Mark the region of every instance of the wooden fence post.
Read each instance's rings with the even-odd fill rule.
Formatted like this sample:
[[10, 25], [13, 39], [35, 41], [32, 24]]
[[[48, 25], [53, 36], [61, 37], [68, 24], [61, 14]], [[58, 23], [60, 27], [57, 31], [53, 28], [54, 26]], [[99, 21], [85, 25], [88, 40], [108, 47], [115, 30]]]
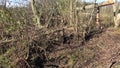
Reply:
[[98, 28], [102, 27], [101, 26], [99, 19], [100, 17], [100, 7], [97, 7], [96, 19], [96, 23]]

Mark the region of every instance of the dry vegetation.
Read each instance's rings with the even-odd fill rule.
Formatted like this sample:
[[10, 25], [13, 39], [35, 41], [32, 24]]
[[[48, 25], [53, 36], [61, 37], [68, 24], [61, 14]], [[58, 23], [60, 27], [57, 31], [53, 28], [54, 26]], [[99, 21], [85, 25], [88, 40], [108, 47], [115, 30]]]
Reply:
[[[108, 29], [107, 31], [107, 28], [113, 26], [113, 23], [111, 12], [108, 13], [109, 10], [112, 11], [110, 5], [109, 8], [102, 8], [101, 15], [101, 20], [103, 28], [102, 30], [96, 28], [94, 10], [77, 11], [75, 8], [78, 7], [83, 6], [83, 2], [75, 2], [78, 0], [31, 0], [31, 1], [27, 6], [17, 7], [5, 7], [2, 9], [0, 9], [0, 68], [113, 68], [118, 68], [120, 67], [119, 56], [119, 44], [120, 37], [119, 39], [120, 30]], [[115, 60], [110, 61], [108, 60], [113, 59]], [[85, 12], [89, 13], [91, 14], [85, 14], [87, 13]], [[115, 40], [117, 41], [112, 41]]]

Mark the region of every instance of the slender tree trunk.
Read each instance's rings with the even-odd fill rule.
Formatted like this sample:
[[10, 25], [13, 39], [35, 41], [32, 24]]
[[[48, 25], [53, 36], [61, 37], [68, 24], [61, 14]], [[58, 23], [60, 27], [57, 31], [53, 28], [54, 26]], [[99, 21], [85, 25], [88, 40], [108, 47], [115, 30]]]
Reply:
[[74, 24], [76, 32], [77, 34], [78, 31], [78, 16], [77, 18], [78, 14], [76, 9], [77, 7], [77, 0], [74, 0], [74, 18], [75, 26]]
[[70, 26], [73, 26], [73, 17], [72, 19], [73, 16], [73, 12], [72, 14], [73, 9], [72, 0], [70, 0]]
[[3, 0], [4, 2], [4, 8], [6, 8], [6, 6], [7, 0]]
[[37, 27], [39, 28], [43, 28], [42, 27], [40, 23], [40, 18], [39, 18], [36, 6], [35, 0], [30, 0], [31, 2], [31, 6], [35, 19], [36, 24], [37, 22]]

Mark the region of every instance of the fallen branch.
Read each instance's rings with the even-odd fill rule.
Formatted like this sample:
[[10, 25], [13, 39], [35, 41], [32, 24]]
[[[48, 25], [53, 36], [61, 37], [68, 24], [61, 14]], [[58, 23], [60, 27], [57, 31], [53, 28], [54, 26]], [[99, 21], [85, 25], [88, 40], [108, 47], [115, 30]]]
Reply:
[[4, 40], [0, 41], [0, 44], [12, 42], [13, 42], [17, 41], [15, 39], [12, 39], [8, 40]]

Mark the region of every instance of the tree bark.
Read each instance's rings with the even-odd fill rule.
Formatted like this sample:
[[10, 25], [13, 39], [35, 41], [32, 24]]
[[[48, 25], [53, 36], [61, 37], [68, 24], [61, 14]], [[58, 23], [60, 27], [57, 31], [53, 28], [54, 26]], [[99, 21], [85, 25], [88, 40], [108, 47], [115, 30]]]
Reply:
[[78, 14], [76, 9], [77, 7], [77, 0], [74, 0], [74, 9], [75, 7], [74, 12], [74, 16], [75, 28], [77, 34], [78, 32]]
[[38, 15], [38, 10], [37, 12], [36, 4], [35, 0], [30, 0], [31, 4], [31, 7], [34, 15], [35, 21], [37, 24], [38, 29], [39, 28], [43, 28], [42, 27], [40, 23], [40, 19]]
[[72, 10], [73, 12], [73, 7], [72, 3], [73, 5], [72, 0], [70, 0], [70, 26], [73, 26], [73, 18], [72, 20], [73, 15]]

